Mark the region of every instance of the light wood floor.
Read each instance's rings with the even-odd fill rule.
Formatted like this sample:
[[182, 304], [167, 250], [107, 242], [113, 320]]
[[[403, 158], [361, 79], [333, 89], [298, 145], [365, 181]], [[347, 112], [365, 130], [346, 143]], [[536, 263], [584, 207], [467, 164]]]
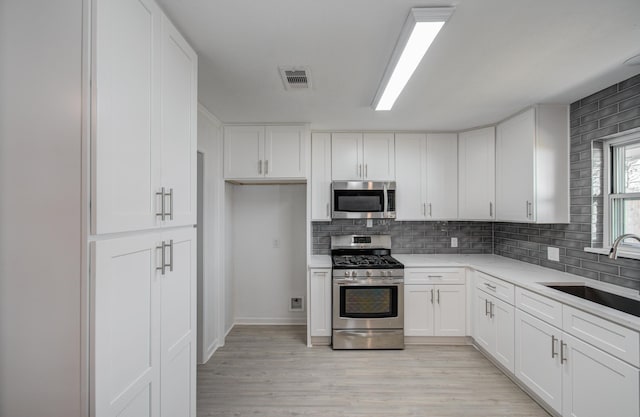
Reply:
[[219, 349], [208, 363], [199, 367], [197, 392], [198, 416], [225, 416], [277, 417], [298, 416], [346, 417], [401, 416], [475, 416], [490, 417], [541, 416], [548, 417], [547, 413], [471, 346], [410, 346], [400, 351], [334, 351], [329, 347], [307, 348], [305, 344], [306, 330], [304, 326], [236, 326], [228, 336], [224, 347]]

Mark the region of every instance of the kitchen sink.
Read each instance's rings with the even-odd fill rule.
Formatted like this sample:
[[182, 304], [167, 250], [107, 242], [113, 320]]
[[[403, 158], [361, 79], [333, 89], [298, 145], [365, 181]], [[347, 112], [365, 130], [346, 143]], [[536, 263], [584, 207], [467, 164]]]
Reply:
[[640, 318], [640, 301], [628, 298], [611, 293], [584, 285], [569, 285], [547, 284], [542, 284], [548, 287], [583, 299], [633, 315]]

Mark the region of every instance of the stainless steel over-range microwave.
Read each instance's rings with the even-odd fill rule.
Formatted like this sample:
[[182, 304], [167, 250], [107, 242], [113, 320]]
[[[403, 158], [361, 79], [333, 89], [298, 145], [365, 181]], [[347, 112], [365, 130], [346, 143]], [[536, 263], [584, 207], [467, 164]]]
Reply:
[[332, 218], [396, 218], [395, 200], [396, 182], [390, 182], [345, 181], [334, 181], [331, 188], [332, 198]]

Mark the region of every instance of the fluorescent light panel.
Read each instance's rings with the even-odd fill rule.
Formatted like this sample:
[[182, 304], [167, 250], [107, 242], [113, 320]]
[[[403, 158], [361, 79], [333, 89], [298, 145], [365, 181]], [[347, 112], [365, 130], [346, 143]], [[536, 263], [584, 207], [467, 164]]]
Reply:
[[391, 109], [433, 41], [446, 21], [455, 9], [451, 7], [437, 8], [413, 8], [406, 21], [395, 49], [375, 98], [374, 107], [376, 111], [385, 111]]

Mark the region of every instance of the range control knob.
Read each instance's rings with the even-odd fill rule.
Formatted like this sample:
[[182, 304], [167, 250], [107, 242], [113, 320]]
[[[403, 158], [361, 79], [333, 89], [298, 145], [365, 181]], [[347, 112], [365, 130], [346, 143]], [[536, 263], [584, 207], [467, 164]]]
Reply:
[[344, 275], [346, 276], [344, 277], [349, 277], [350, 275], [349, 271], [345, 271]]
[[356, 277], [357, 275], [357, 271], [351, 271], [351, 275], [352, 277]]
[[368, 270], [366, 272], [366, 276], [369, 277], [373, 276], [372, 275], [372, 271]]

